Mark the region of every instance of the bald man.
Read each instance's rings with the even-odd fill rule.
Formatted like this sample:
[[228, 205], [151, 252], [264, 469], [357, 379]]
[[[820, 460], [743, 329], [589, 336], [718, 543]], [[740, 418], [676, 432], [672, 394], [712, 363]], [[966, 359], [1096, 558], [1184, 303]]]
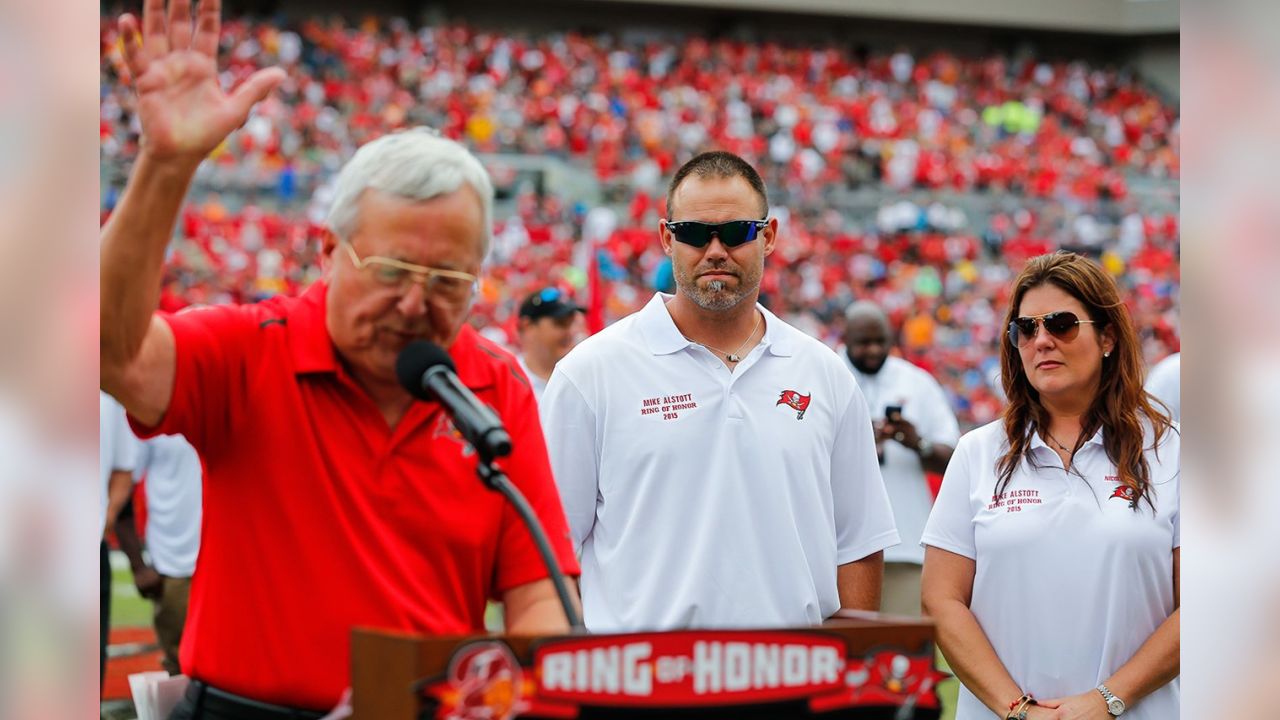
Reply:
[[842, 357], [852, 372], [871, 410], [883, 476], [902, 543], [885, 551], [885, 570], [881, 612], [915, 616], [920, 614], [920, 576], [924, 553], [919, 543], [934, 500], [924, 473], [943, 473], [960, 434], [955, 415], [942, 388], [928, 372], [890, 353], [894, 338], [889, 319], [880, 306], [861, 300], [847, 309]]

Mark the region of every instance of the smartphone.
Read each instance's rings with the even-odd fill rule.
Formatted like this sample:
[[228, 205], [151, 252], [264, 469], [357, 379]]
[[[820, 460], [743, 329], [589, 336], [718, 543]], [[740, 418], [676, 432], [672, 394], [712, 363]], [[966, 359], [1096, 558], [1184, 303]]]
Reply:
[[885, 407], [885, 419], [891, 422], [899, 422], [902, 418], [902, 405], [890, 405]]

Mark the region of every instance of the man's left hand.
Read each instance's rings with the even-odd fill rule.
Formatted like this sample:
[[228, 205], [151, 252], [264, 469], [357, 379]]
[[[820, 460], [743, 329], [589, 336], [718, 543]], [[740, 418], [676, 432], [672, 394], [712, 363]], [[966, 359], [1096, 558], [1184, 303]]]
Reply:
[[135, 585], [142, 597], [154, 601], [159, 601], [163, 594], [163, 578], [155, 569], [149, 566], [143, 566], [133, 570]]

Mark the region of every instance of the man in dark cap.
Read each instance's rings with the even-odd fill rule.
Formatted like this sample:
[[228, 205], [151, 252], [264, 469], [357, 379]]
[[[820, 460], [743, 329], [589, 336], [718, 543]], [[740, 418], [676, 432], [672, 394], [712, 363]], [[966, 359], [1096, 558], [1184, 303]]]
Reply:
[[578, 316], [586, 310], [576, 303], [567, 293], [556, 287], [546, 287], [528, 296], [521, 305], [519, 311], [518, 328], [521, 350], [519, 362], [529, 379], [535, 396], [540, 399], [555, 366], [577, 343], [581, 336], [577, 329]]

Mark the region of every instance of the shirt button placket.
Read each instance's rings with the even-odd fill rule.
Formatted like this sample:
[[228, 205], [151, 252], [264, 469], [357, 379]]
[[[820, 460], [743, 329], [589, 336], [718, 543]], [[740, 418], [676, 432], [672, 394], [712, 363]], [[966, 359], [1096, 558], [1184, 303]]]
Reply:
[[727, 410], [727, 418], [735, 420], [740, 420], [744, 419], [745, 409], [738, 393], [735, 388], [737, 382], [742, 373], [741, 366], [730, 374], [723, 386], [723, 401]]

